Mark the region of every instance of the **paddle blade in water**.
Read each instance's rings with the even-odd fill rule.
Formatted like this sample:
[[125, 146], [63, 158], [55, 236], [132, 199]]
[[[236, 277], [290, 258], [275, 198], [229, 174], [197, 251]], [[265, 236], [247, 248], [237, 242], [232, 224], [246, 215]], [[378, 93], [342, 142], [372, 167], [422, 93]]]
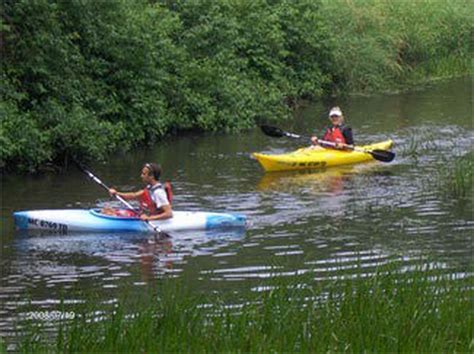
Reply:
[[391, 162], [395, 157], [395, 153], [391, 152], [391, 151], [375, 149], [375, 150], [368, 151], [373, 157], [375, 159], [379, 161], [386, 162]]
[[285, 136], [284, 131], [276, 127], [267, 125], [261, 125], [260, 128], [264, 134], [273, 137], [281, 137]]

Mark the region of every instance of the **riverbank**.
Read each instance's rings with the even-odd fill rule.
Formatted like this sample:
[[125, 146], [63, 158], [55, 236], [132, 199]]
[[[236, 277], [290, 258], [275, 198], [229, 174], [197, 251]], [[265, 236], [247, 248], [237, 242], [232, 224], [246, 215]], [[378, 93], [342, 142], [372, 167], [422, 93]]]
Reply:
[[28, 328], [29, 334], [20, 338], [19, 352], [42, 352], [49, 351], [72, 352], [181, 352], [315, 352], [469, 352], [473, 350], [472, 278], [448, 275], [441, 268], [431, 265], [409, 270], [397, 269], [393, 265], [380, 267], [375, 274], [365, 276], [361, 274], [354, 277], [339, 277], [315, 282], [313, 271], [298, 277], [275, 280], [272, 285], [238, 300], [233, 296], [229, 298], [207, 294], [192, 294], [184, 284], [171, 280], [165, 281], [145, 299], [127, 299], [116, 303], [114, 313], [98, 316], [93, 308], [75, 314], [74, 320], [60, 323], [57, 335], [52, 341], [37, 323]]
[[443, 2], [426, 0], [412, 2], [376, 0], [342, 1], [323, 0], [323, 13], [331, 27], [339, 29], [332, 34], [334, 38], [335, 67], [339, 70], [342, 83], [335, 89], [355, 93], [389, 91], [408, 88], [431, 81], [472, 74], [471, 62], [472, 50], [469, 39], [472, 28], [467, 1], [448, 0]]
[[268, 2], [262, 0], [250, 3], [205, 2], [153, 3], [147, 1], [80, 3], [37, 1], [3, 4], [6, 16], [2, 20], [2, 50], [4, 63], [1, 74], [4, 87], [1, 93], [0, 170], [34, 172], [48, 164], [63, 166], [73, 157], [85, 160], [102, 160], [110, 153], [131, 149], [140, 145], [152, 145], [165, 136], [189, 130], [198, 131], [233, 132], [250, 128], [263, 119], [276, 121], [288, 118], [299, 99], [316, 99], [333, 94], [379, 92], [410, 87], [434, 78], [444, 78], [471, 74], [471, 40], [472, 26], [469, 1], [457, 0], [438, 1], [430, 0], [412, 2], [387, 0]]

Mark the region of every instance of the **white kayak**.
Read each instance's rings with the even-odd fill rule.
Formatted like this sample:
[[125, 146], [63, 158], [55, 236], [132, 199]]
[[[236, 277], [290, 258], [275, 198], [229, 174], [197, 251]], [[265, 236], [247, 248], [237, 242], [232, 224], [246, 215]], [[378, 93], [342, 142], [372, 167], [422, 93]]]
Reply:
[[[153, 227], [147, 223], [135, 217], [112, 216], [101, 214], [99, 209], [51, 209], [47, 210], [20, 211], [14, 213], [15, 226], [19, 230], [45, 230], [54, 231], [62, 233], [75, 232], [154, 232]], [[169, 219], [163, 220], [149, 221], [153, 226], [158, 228], [165, 232], [191, 230], [210, 230], [220, 228], [246, 227], [246, 217], [241, 214], [227, 213], [180, 211], [173, 211], [173, 217]]]

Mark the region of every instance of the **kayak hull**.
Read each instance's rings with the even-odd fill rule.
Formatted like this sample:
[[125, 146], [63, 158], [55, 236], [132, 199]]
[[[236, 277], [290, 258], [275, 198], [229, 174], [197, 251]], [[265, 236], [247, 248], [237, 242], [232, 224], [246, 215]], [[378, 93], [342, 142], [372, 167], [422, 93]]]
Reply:
[[[101, 214], [98, 209], [61, 209], [57, 210], [43, 210], [23, 211], [15, 212], [14, 217], [15, 225], [18, 230], [45, 230], [62, 233], [77, 232], [154, 232], [153, 227], [135, 217], [120, 217]], [[175, 231], [196, 230], [209, 230], [221, 228], [245, 227], [246, 223], [246, 217], [240, 214], [205, 212], [200, 212], [174, 211], [172, 218], [164, 220], [149, 221], [152, 225], [165, 232]]]
[[[301, 148], [295, 151], [289, 153], [283, 154], [270, 155], [258, 153], [252, 153], [266, 172], [279, 171], [297, 170], [320, 169], [336, 166], [356, 164], [375, 160], [369, 153], [358, 151], [339, 150], [326, 148], [316, 147], [318, 148]], [[392, 139], [374, 144], [357, 147], [368, 151], [377, 149], [384, 150], [389, 150], [393, 145]]]

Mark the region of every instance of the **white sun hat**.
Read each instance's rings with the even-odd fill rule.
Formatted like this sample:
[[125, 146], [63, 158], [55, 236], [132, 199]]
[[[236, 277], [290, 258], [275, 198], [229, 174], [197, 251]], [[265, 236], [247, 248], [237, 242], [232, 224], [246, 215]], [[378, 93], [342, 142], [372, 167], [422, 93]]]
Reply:
[[330, 110], [329, 114], [329, 118], [330, 117], [335, 115], [336, 116], [342, 117], [342, 112], [340, 108], [338, 107], [334, 107]]

